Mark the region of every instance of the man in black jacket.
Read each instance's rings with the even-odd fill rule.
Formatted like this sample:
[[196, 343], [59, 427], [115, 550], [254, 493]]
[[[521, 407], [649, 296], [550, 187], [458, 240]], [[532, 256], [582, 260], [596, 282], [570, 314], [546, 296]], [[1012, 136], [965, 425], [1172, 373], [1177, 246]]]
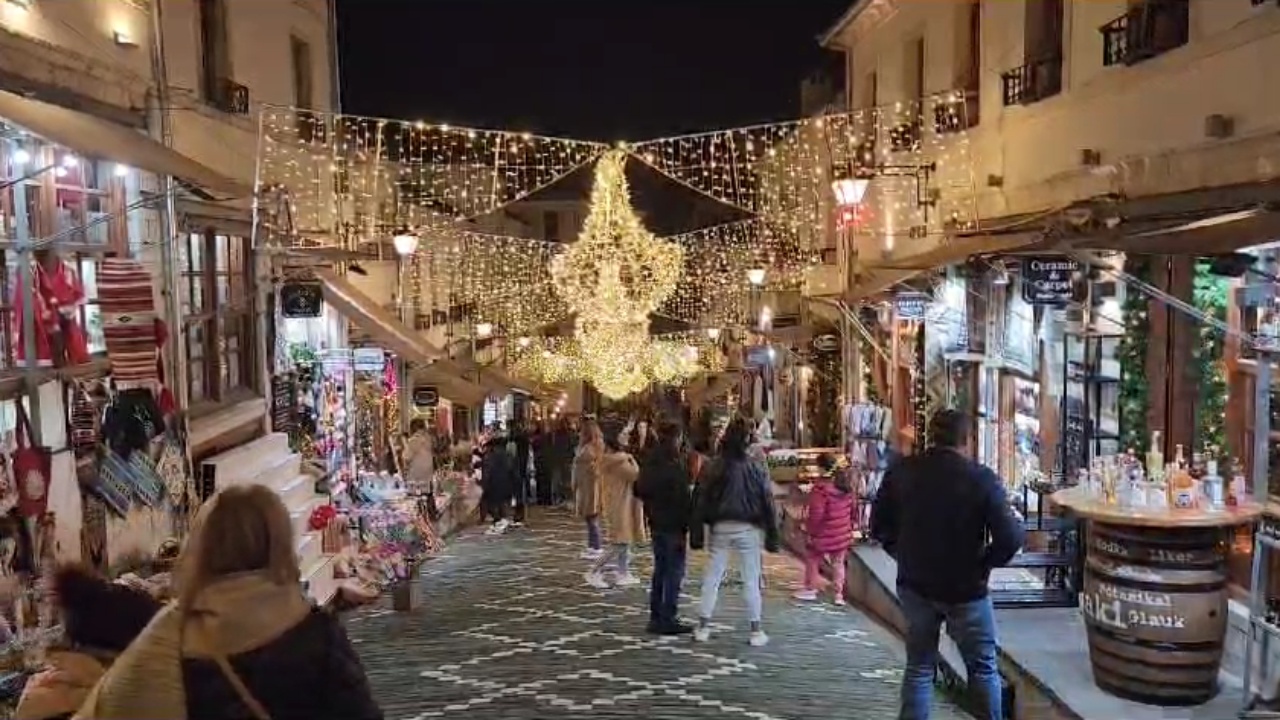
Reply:
[[692, 628], [679, 622], [677, 613], [679, 596], [686, 569], [686, 543], [691, 511], [690, 498], [691, 474], [687, 455], [681, 451], [681, 429], [673, 424], [664, 424], [659, 428], [656, 442], [643, 457], [633, 493], [643, 502], [651, 532], [654, 564], [650, 594], [650, 615], [647, 631], [654, 634], [674, 635], [692, 633]]
[[897, 586], [907, 625], [907, 661], [901, 693], [901, 720], [928, 720], [941, 626], [944, 622], [959, 647], [967, 669], [969, 685], [979, 703], [979, 720], [1001, 720], [1001, 679], [997, 668], [995, 621], [987, 585], [991, 570], [1006, 565], [1021, 548], [1025, 532], [1010, 510], [1001, 481], [994, 472], [962, 454], [968, 440], [969, 418], [955, 410], [942, 410], [933, 417], [928, 430], [932, 446], [921, 453], [902, 458], [888, 470], [876, 496], [871, 519], [871, 534], [898, 563]]

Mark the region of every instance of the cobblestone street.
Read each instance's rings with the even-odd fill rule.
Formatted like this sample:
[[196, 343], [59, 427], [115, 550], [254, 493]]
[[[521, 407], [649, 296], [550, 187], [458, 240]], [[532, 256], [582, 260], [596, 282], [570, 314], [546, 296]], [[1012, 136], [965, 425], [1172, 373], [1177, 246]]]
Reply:
[[[536, 515], [532, 527], [494, 538], [472, 530], [452, 540], [445, 552], [424, 566], [422, 606], [412, 614], [394, 613], [386, 604], [351, 615], [348, 626], [388, 720], [439, 718], [600, 718], [804, 720], [812, 718], [894, 719], [902, 656], [901, 643], [858, 612], [825, 605], [798, 605], [787, 598], [799, 568], [785, 556], [769, 557], [765, 623], [772, 644], [762, 649], [748, 647], [740, 590], [724, 591], [712, 641], [696, 645], [688, 638], [659, 638], [644, 634], [647, 610], [644, 588], [599, 591], [584, 585], [581, 525], [565, 513]], [[703, 553], [694, 553], [682, 609], [692, 618]], [[942, 698], [934, 717], [944, 720], [967, 717]], [[647, 549], [639, 551], [637, 574], [646, 579], [650, 560]]]

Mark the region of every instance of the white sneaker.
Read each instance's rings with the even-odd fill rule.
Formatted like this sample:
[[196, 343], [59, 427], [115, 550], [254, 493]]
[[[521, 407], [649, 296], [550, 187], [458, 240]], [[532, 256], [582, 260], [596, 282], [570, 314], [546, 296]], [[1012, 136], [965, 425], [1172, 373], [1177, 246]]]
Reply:
[[751, 631], [749, 639], [750, 646], [755, 647], [763, 647], [767, 645], [769, 641], [769, 637], [761, 630]]
[[700, 626], [695, 629], [693, 633], [693, 642], [704, 643], [709, 641], [711, 634], [711, 630], [709, 626]]
[[834, 599], [834, 603], [836, 606], [843, 607], [847, 605], [847, 601], [842, 597], [837, 597]]
[[642, 581], [637, 577], [629, 573], [617, 577], [614, 584], [615, 587], [623, 588], [634, 587], [641, 585]]
[[596, 560], [603, 556], [603, 549], [591, 549], [589, 548], [582, 551], [580, 555], [580, 559], [589, 560]]
[[498, 535], [502, 534], [506, 531], [507, 527], [506, 521], [499, 521], [492, 524], [486, 532], [489, 535]]
[[590, 586], [597, 589], [610, 589], [610, 585], [600, 573], [592, 572], [584, 573], [584, 581]]
[[816, 590], [806, 590], [802, 589], [793, 593], [792, 598], [798, 601], [809, 602], [817, 601], [818, 597]]

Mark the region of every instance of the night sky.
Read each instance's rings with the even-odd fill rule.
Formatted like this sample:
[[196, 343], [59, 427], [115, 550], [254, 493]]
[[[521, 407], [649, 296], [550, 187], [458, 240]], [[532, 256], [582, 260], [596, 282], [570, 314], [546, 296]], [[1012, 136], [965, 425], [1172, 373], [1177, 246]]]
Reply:
[[339, 0], [339, 28], [344, 112], [607, 141], [639, 140], [799, 117], [799, 82], [825, 60], [816, 39], [851, 4], [849, 0], [432, 0]]

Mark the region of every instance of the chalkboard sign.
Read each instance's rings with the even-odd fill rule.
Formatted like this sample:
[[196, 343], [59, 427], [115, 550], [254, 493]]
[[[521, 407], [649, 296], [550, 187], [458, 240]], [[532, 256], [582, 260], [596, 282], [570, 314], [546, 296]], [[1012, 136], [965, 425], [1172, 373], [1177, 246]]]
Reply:
[[1057, 306], [1082, 301], [1084, 284], [1080, 281], [1081, 263], [1073, 258], [1061, 256], [1036, 256], [1022, 260], [1022, 294], [1025, 301], [1033, 305]]
[[439, 400], [438, 389], [434, 386], [417, 386], [413, 388], [412, 397], [413, 404], [417, 407], [424, 408], [437, 407]]
[[894, 304], [898, 320], [905, 321], [924, 321], [931, 298], [928, 294], [916, 292], [909, 293], [900, 293], [894, 297]]
[[296, 429], [297, 419], [297, 386], [294, 376], [288, 373], [278, 374], [272, 378], [272, 387], [271, 407], [272, 427], [274, 432], [289, 433]]
[[281, 288], [280, 294], [282, 314], [286, 318], [312, 318], [321, 316], [323, 305], [323, 293], [320, 285], [316, 283], [285, 283]]

